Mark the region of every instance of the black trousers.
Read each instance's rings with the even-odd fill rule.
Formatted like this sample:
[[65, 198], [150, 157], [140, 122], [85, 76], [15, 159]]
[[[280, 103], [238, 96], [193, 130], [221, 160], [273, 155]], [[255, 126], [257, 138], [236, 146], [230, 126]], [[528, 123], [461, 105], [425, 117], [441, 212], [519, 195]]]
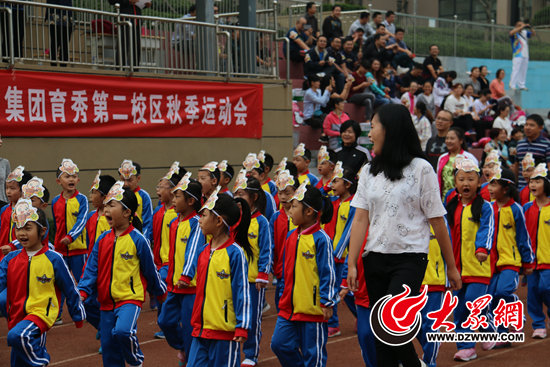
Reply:
[[[133, 41], [133, 65], [136, 70], [139, 66], [141, 53], [141, 21], [134, 19], [127, 19], [132, 23]], [[119, 27], [121, 34], [122, 51], [120, 57], [123, 66], [130, 66], [130, 61], [129, 57], [130, 53], [130, 35], [129, 28], [124, 25]]]
[[22, 57], [23, 55], [22, 49], [23, 49], [25, 34], [25, 17], [23, 9], [20, 10], [15, 6], [11, 8], [12, 12], [13, 36], [8, 29], [8, 14], [4, 12], [0, 13], [0, 30], [2, 41], [2, 58], [9, 58], [9, 38], [13, 37], [14, 58]]
[[[364, 271], [367, 290], [371, 307], [380, 299], [388, 294], [395, 295], [402, 293], [404, 284], [410, 287], [412, 296], [419, 294], [420, 289], [427, 265], [427, 254], [421, 253], [385, 254], [382, 253], [370, 252], [364, 260]], [[404, 367], [418, 367], [421, 365], [412, 342], [406, 344], [401, 346], [389, 346], [376, 339], [377, 367], [397, 367], [400, 361]]]
[[[71, 24], [53, 24], [49, 26], [50, 36], [50, 58], [53, 62], [50, 64], [53, 66], [57, 66], [56, 60], [65, 61], [69, 61], [69, 42], [73, 29]], [[60, 63], [60, 66], [66, 66], [66, 63]]]

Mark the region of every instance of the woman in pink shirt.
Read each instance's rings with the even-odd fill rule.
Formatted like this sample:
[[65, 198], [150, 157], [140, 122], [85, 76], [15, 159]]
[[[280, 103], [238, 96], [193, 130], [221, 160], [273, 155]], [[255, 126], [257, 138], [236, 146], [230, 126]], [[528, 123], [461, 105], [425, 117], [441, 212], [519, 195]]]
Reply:
[[328, 137], [329, 145], [329, 149], [335, 150], [335, 149], [339, 148], [341, 144], [339, 139], [340, 137], [340, 125], [351, 118], [344, 112], [345, 101], [341, 98], [331, 98], [330, 102], [334, 107], [332, 111], [325, 117], [323, 124], [324, 134]]
[[505, 76], [505, 71], [502, 69], [498, 69], [496, 73], [496, 78], [491, 82], [489, 87], [491, 91], [493, 100], [494, 99], [499, 99], [506, 96], [503, 80]]

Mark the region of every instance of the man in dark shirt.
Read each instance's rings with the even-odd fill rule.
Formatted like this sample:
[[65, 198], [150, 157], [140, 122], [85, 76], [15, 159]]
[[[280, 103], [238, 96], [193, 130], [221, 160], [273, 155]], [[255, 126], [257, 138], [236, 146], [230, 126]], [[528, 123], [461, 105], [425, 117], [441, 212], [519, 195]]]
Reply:
[[347, 69], [344, 68], [344, 57], [342, 54], [342, 39], [337, 37], [332, 39], [330, 47], [327, 48], [328, 58], [329, 62], [332, 62], [335, 68], [333, 75], [336, 85], [336, 89], [337, 93], [341, 93], [344, 87], [345, 82], [347, 75]]
[[439, 49], [437, 45], [434, 44], [429, 47], [430, 56], [426, 57], [423, 63], [424, 68], [424, 72], [423, 76], [425, 81], [431, 81], [432, 83], [437, 79], [438, 75], [444, 71], [441, 61], [438, 57], [439, 53]]
[[364, 48], [363, 53], [363, 59], [365, 60], [378, 59], [382, 64], [386, 61], [391, 61], [393, 56], [393, 52], [387, 49], [386, 46], [387, 36], [380, 34], [375, 34], [374, 41]]
[[315, 3], [313, 2], [308, 2], [306, 5], [306, 13], [305, 18], [307, 22], [307, 24], [311, 26], [313, 31], [313, 35], [316, 40], [318, 38], [320, 34], [318, 26], [318, 21], [316, 17], [317, 7]]
[[412, 70], [398, 77], [398, 83], [400, 87], [400, 92], [403, 93], [408, 92], [409, 88], [411, 82], [415, 82], [419, 85], [423, 85], [423, 79], [422, 75], [423, 71], [423, 66], [418, 63], [414, 63]]
[[354, 45], [353, 38], [349, 37], [344, 39], [342, 54], [343, 60], [348, 73], [355, 71], [358, 65], [358, 57], [354, 49]]
[[323, 31], [323, 35], [327, 37], [330, 41], [331, 40], [336, 37], [343, 37], [342, 23], [340, 19], [341, 9], [340, 5], [334, 5], [332, 8], [332, 12], [331, 16], [329, 16], [323, 21], [323, 25], [322, 29]]
[[441, 110], [437, 115], [435, 122], [435, 126], [437, 131], [437, 135], [431, 137], [428, 141], [426, 145], [426, 154], [435, 171], [437, 171], [437, 164], [439, 157], [443, 154], [447, 152], [447, 147], [445, 141], [447, 134], [453, 122], [453, 117], [452, 113], [446, 110]]
[[[303, 62], [305, 53], [309, 50], [309, 46], [306, 44], [308, 37], [305, 32], [305, 28], [306, 22], [305, 18], [301, 17], [296, 22], [295, 27], [290, 29], [286, 36], [289, 39], [290, 59], [295, 62]], [[286, 58], [286, 44], [283, 44], [283, 53]]]
[[550, 141], [543, 136], [542, 133], [544, 126], [544, 120], [540, 115], [536, 114], [527, 116], [524, 128], [525, 138], [519, 141], [516, 149], [517, 153], [517, 160], [514, 164], [513, 169], [517, 174], [519, 187], [523, 188], [527, 183], [523, 175], [521, 163], [527, 153], [532, 153], [535, 164], [546, 163], [548, 168], [550, 168]]

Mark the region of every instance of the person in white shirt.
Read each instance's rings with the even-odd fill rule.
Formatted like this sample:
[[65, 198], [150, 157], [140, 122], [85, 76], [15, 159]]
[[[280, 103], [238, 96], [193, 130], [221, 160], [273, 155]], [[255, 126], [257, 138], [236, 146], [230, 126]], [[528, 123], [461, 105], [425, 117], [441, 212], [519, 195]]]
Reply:
[[[425, 158], [408, 110], [400, 104], [388, 104], [380, 107], [372, 120], [372, 126], [369, 137], [373, 144], [374, 159], [361, 172], [357, 191], [351, 204], [356, 210], [351, 229], [347, 280], [350, 291], [357, 291], [357, 262], [366, 233], [369, 228], [363, 257], [364, 275], [370, 301], [375, 310], [378, 301], [387, 295], [397, 295], [409, 288], [413, 297], [419, 293], [426, 268], [431, 226], [437, 239], [447, 266], [447, 275], [452, 288], [457, 290], [461, 288], [461, 279], [455, 264], [451, 244], [444, 217], [446, 213], [440, 198], [437, 178], [431, 165]], [[376, 344], [377, 366], [397, 365], [400, 361], [404, 366], [421, 365], [412, 342], [397, 346], [391, 346], [377, 339]]]
[[432, 129], [431, 124], [429, 120], [426, 116], [427, 108], [424, 102], [418, 101], [414, 109], [414, 113], [412, 116], [413, 123], [418, 134], [420, 140], [421, 146], [423, 151], [425, 151], [428, 140], [432, 137]]
[[457, 75], [455, 71], [442, 72], [439, 77], [435, 81], [433, 90], [434, 98], [434, 102], [436, 110], [436, 115], [441, 109], [441, 105], [445, 97], [450, 94], [451, 90], [450, 86], [453, 80], [456, 79]]
[[495, 105], [490, 103], [489, 101], [491, 97], [491, 92], [489, 89], [485, 89], [480, 92], [480, 98], [475, 100], [472, 107], [472, 111], [478, 115], [479, 120], [475, 121], [474, 127], [476, 131], [477, 138], [479, 139], [486, 135], [486, 131], [492, 127], [493, 121], [493, 116], [494, 112], [492, 109]]
[[454, 126], [460, 127], [466, 131], [471, 131], [473, 124], [473, 117], [470, 111], [468, 111], [468, 102], [462, 95], [463, 90], [463, 86], [460, 82], [453, 85], [452, 93], [447, 97], [444, 105], [444, 109], [449, 111], [453, 114], [454, 122]]
[[528, 90], [525, 84], [526, 78], [526, 74], [528, 69], [529, 55], [529, 51], [528, 40], [535, 32], [530, 25], [520, 21], [518, 21], [513, 29], [509, 33], [512, 46], [513, 56], [513, 65], [511, 77], [509, 85], [511, 89], [519, 88], [523, 90]]
[[321, 107], [325, 107], [330, 99], [330, 95], [332, 91], [332, 87], [328, 85], [323, 93], [320, 88], [321, 81], [319, 77], [314, 75], [309, 77], [310, 87], [306, 92], [304, 96], [303, 113], [304, 123], [314, 128], [322, 128], [323, 121]]
[[511, 120], [509, 119], [510, 111], [510, 107], [507, 105], [500, 105], [497, 110], [497, 117], [493, 123], [493, 128], [498, 128], [506, 130], [508, 141], [511, 137], [511, 133], [513, 129]]
[[414, 113], [414, 109], [417, 102], [417, 96], [415, 95], [418, 90], [418, 85], [415, 81], [411, 81], [410, 85], [409, 86], [409, 91], [406, 92], [402, 94], [400, 101], [404, 106], [408, 108], [409, 112], [410, 112], [412, 116]]
[[363, 34], [363, 41], [366, 41], [368, 37], [369, 37], [375, 33], [374, 29], [368, 24], [368, 23], [370, 16], [369, 12], [360, 12], [360, 17], [351, 24], [348, 34], [351, 38], [354, 35], [355, 31], [359, 28], [363, 29], [364, 33]]

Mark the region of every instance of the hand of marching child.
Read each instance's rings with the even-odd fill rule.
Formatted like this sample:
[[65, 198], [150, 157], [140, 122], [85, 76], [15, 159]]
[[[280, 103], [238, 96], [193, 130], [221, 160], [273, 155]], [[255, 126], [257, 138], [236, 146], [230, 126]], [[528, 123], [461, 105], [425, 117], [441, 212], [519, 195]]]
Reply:
[[322, 307], [323, 315], [325, 321], [327, 321], [331, 318], [333, 314], [333, 310], [332, 307]]
[[7, 255], [11, 250], [11, 247], [8, 245], [3, 245], [5, 246], [1, 246], [0, 249], [3, 255]]
[[523, 270], [523, 274], [527, 276], [532, 274], [534, 270], [534, 268], [524, 268]]
[[65, 237], [60, 241], [61, 245], [67, 246], [71, 243], [70, 238], [68, 238], [67, 236]]
[[255, 285], [257, 290], [260, 291], [262, 289], [267, 287], [267, 283], [261, 282], [256, 282]]
[[480, 263], [485, 262], [483, 261], [487, 260], [488, 256], [486, 253], [482, 252], [479, 252], [475, 254], [475, 255], [477, 259]]
[[237, 338], [237, 336], [233, 338], [233, 341], [240, 343], [244, 343], [246, 340], [246, 338], [242, 336], [238, 336]]
[[344, 299], [349, 292], [350, 290], [347, 288], [342, 288], [339, 293], [339, 295], [340, 299]]
[[181, 280], [178, 280], [177, 284], [176, 282], [176, 287], [180, 289], [183, 288], [188, 288], [189, 286], [189, 284], [188, 283]]

